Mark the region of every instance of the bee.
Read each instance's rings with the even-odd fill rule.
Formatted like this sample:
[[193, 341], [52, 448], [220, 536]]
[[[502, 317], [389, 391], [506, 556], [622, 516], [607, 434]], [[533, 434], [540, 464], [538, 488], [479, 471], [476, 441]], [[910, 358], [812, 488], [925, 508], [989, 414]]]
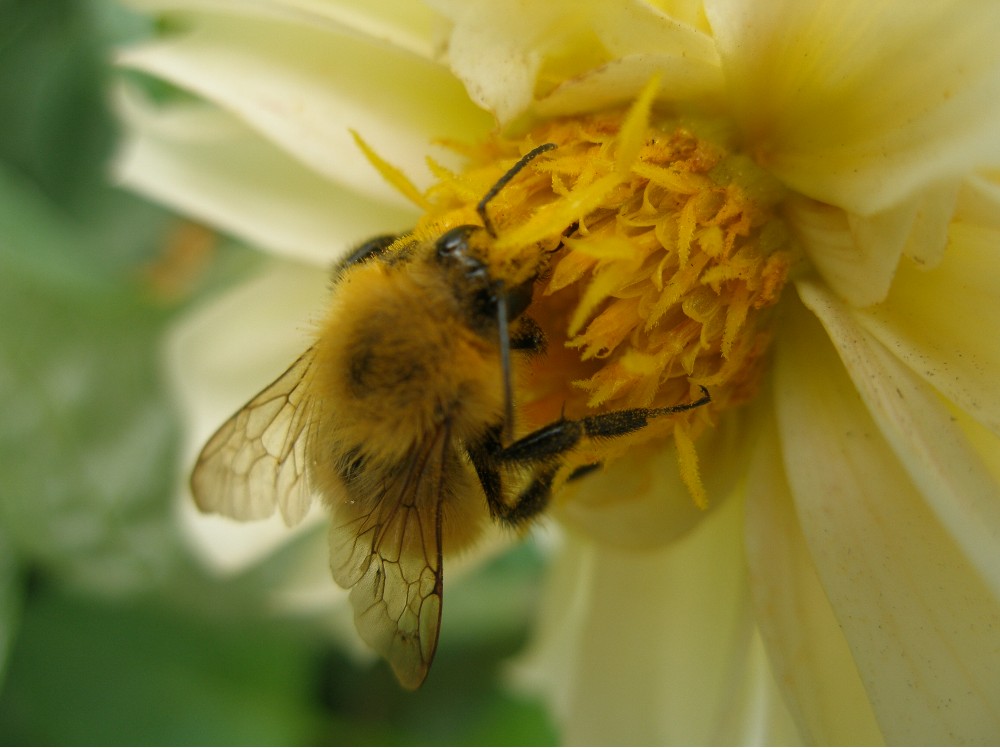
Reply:
[[[496, 234], [486, 209], [491, 199], [533, 159], [556, 146], [547, 143], [525, 154], [485, 195], [476, 208], [483, 225], [460, 225], [431, 238], [381, 236], [362, 244], [334, 268], [330, 309], [313, 344], [279, 377], [226, 422], [204, 446], [191, 477], [192, 494], [200, 510], [244, 520], [262, 518], [280, 511], [289, 525], [301, 520], [316, 495], [330, 508], [329, 555], [333, 579], [350, 593], [356, 627], [362, 639], [389, 662], [402, 686], [414, 690], [424, 682], [437, 649], [443, 597], [443, 557], [469, 546], [490, 519], [510, 528], [523, 528], [545, 509], [566, 456], [583, 440], [614, 438], [643, 428], [653, 418], [705, 405], [711, 398], [703, 387], [701, 399], [671, 407], [616, 410], [575, 420], [563, 418], [514, 440], [514, 373], [518, 361], [544, 353], [545, 337], [539, 325], [527, 315], [537, 277], [513, 284], [489, 267], [488, 249]], [[569, 477], [576, 478], [593, 466], [586, 466]]]

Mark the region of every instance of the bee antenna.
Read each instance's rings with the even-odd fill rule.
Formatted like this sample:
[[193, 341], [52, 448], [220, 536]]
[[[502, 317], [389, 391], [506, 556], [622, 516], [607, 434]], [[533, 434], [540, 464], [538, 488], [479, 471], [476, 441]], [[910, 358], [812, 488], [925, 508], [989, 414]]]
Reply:
[[491, 187], [477, 205], [477, 211], [482, 220], [484, 228], [490, 236], [496, 238], [495, 229], [486, 211], [487, 204], [530, 162], [540, 154], [556, 148], [556, 143], [546, 143], [536, 147], [526, 154]]
[[514, 413], [513, 404], [513, 390], [507, 298], [502, 281], [497, 281], [496, 287], [498, 331], [501, 355], [501, 365], [503, 382], [505, 415], [502, 438], [505, 444], [510, 444], [513, 440]]

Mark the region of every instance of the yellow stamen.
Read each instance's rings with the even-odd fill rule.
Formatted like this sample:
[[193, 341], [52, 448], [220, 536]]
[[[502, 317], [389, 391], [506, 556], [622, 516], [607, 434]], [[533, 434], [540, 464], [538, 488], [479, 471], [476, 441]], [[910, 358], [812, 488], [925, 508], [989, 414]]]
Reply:
[[653, 101], [660, 88], [660, 75], [656, 73], [640, 93], [636, 101], [626, 114], [617, 138], [617, 154], [615, 169], [617, 175], [623, 182], [628, 178], [645, 140]]
[[425, 210], [430, 207], [422, 192], [407, 178], [403, 172], [380, 157], [361, 137], [356, 131], [350, 130], [353, 139], [366, 158], [386, 181], [394, 187], [404, 196], [420, 208]]
[[701, 480], [700, 475], [697, 453], [691, 437], [691, 429], [688, 422], [681, 420], [675, 424], [673, 435], [676, 447], [681, 478], [691, 493], [693, 501], [700, 508], [705, 510], [708, 506], [708, 498]]

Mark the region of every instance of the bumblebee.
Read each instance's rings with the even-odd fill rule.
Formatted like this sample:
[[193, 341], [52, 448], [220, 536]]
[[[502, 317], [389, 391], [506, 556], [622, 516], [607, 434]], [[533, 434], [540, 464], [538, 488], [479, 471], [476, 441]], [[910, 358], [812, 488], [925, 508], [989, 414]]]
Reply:
[[[335, 267], [330, 307], [313, 345], [283, 374], [229, 419], [201, 451], [190, 482], [198, 508], [240, 519], [264, 518], [278, 509], [290, 525], [302, 519], [315, 495], [331, 509], [330, 563], [334, 580], [349, 592], [359, 635], [390, 663], [401, 685], [414, 690], [425, 680], [437, 647], [443, 597], [443, 557], [471, 545], [489, 520], [522, 529], [546, 508], [557, 474], [571, 451], [585, 439], [612, 439], [642, 429], [651, 419], [708, 404], [710, 396], [703, 387], [701, 399], [672, 407], [617, 410], [575, 420], [564, 418], [514, 439], [514, 383], [520, 363], [545, 352], [545, 335], [528, 314], [537, 275], [515, 284], [490, 267], [489, 247], [496, 234], [486, 210], [490, 201], [527, 163], [556, 146], [547, 143], [527, 153], [489, 190], [476, 207], [483, 225], [460, 225], [432, 238], [381, 236], [366, 242]], [[578, 478], [592, 466], [584, 466], [569, 478]]]

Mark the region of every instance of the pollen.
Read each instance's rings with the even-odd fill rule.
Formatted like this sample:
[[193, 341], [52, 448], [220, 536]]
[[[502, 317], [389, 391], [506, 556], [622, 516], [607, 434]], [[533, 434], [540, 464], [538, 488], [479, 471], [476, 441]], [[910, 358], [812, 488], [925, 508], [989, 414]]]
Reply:
[[483, 194], [524, 153], [544, 142], [557, 147], [531, 162], [486, 206], [497, 235], [484, 247], [493, 276], [514, 285], [535, 277], [534, 297], [527, 313], [542, 329], [548, 341], [546, 354], [530, 360], [515, 382], [520, 430], [530, 430], [563, 417], [576, 418], [628, 408], [665, 407], [695, 401], [703, 386], [711, 393], [711, 404], [654, 419], [648, 427], [627, 436], [585, 446], [576, 451], [566, 471], [597, 462], [606, 465], [637, 444], [655, 440], [673, 443], [681, 475], [695, 503], [703, 507], [709, 502], [698, 471], [697, 439], [727, 411], [743, 405], [757, 393], [772, 333], [770, 319], [798, 256], [780, 214], [783, 189], [736, 148], [723, 127], [658, 115], [642, 97], [631, 109], [545, 122], [519, 138], [494, 138], [463, 150], [470, 166], [459, 174], [431, 164], [438, 180], [420, 199], [429, 209], [418, 228], [441, 230], [457, 224], [480, 224], [475, 207]]

